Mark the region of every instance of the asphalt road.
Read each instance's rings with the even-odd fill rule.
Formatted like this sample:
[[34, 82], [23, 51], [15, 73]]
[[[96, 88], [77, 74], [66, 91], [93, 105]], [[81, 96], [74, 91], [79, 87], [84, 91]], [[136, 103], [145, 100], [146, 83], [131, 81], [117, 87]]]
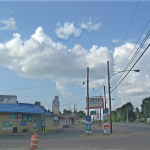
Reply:
[[141, 123], [139, 124], [133, 123], [135, 124], [129, 123], [130, 124], [126, 123], [120, 123], [118, 124], [113, 124], [113, 126], [118, 127], [120, 127], [128, 129], [132, 129], [133, 131], [137, 131], [150, 132], [150, 125], [145, 124]]
[[[113, 134], [111, 135], [104, 135], [102, 129], [102, 127], [96, 127], [98, 126], [93, 127], [93, 135], [84, 136], [84, 126], [80, 125], [71, 126], [70, 128], [67, 128], [47, 133], [41, 133], [39, 134], [39, 138], [38, 149], [45, 150], [52, 150], [56, 148], [57, 149], [62, 150], [60, 149], [67, 150], [95, 150], [99, 149], [100, 150], [104, 149], [113, 150], [145, 150], [149, 150], [149, 140], [150, 142], [149, 130], [150, 126], [146, 125], [126, 124], [113, 124]], [[27, 133], [23, 134], [3, 135], [0, 136], [0, 148], [6, 148], [4, 149], [0, 149], [0, 150], [4, 150], [7, 149], [12, 150], [12, 148], [18, 148], [14, 150], [25, 150], [29, 149], [29, 147], [31, 135]]]

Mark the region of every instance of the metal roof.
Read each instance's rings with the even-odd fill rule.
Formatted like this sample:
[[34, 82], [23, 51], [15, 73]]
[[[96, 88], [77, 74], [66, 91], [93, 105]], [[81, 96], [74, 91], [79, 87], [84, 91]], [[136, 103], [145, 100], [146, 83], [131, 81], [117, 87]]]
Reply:
[[45, 113], [47, 115], [52, 116], [52, 114], [46, 110], [46, 109], [36, 105], [25, 103], [20, 103], [12, 104], [2, 103], [4, 104], [0, 104], [0, 112], [11, 113], [26, 113], [37, 114], [41, 114]]

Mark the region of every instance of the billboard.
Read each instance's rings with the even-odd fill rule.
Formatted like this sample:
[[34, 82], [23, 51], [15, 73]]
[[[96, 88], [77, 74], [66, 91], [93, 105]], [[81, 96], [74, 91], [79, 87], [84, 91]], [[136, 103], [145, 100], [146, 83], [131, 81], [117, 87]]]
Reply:
[[103, 99], [102, 97], [98, 97], [94, 98], [89, 98], [89, 108], [88, 107], [88, 103], [86, 98], [86, 105], [87, 105], [86, 109], [92, 109], [104, 108]]
[[55, 98], [52, 103], [52, 108], [53, 114], [59, 114], [59, 97], [57, 96], [55, 96]]
[[17, 103], [17, 96], [11, 95], [0, 95], [0, 104], [3, 103], [9, 103], [13, 104]]

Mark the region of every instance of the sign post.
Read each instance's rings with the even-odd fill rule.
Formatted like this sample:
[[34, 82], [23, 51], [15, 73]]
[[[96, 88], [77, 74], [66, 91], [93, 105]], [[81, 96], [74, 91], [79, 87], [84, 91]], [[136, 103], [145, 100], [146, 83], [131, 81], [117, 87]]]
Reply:
[[[92, 109], [104, 108], [103, 100], [102, 96], [97, 96], [92, 98], [86, 99], [86, 108], [87, 110]], [[86, 116], [85, 132], [85, 133], [90, 134], [92, 133], [92, 129], [91, 116], [89, 115]], [[96, 111], [91, 111], [91, 115], [96, 115]]]
[[86, 135], [87, 134], [91, 134], [92, 132], [92, 127], [91, 120], [91, 116], [89, 115], [87, 115], [85, 119], [86, 119], [85, 130]]
[[109, 132], [110, 134], [110, 124], [108, 118], [109, 117], [108, 108], [104, 108], [106, 109], [103, 109], [103, 121], [104, 119], [103, 127], [104, 133], [108, 134]]

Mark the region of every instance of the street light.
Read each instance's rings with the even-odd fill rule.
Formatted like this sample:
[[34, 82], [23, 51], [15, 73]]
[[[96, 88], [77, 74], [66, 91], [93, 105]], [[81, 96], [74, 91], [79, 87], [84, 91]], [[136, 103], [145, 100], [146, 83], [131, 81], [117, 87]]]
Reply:
[[123, 71], [120, 71], [111, 75], [110, 77], [111, 77], [117, 74], [127, 71], [132, 71], [139, 72], [141, 70], [127, 70]]
[[112, 135], [112, 119], [111, 106], [111, 94], [110, 87], [111, 89], [110, 84], [110, 77], [111, 77], [122, 72], [129, 71], [133, 71], [138, 72], [141, 70], [128, 70], [120, 71], [110, 76], [109, 67], [109, 61], [107, 61], [107, 66], [108, 80], [108, 90], [109, 100], [109, 104], [110, 118], [110, 132]]

